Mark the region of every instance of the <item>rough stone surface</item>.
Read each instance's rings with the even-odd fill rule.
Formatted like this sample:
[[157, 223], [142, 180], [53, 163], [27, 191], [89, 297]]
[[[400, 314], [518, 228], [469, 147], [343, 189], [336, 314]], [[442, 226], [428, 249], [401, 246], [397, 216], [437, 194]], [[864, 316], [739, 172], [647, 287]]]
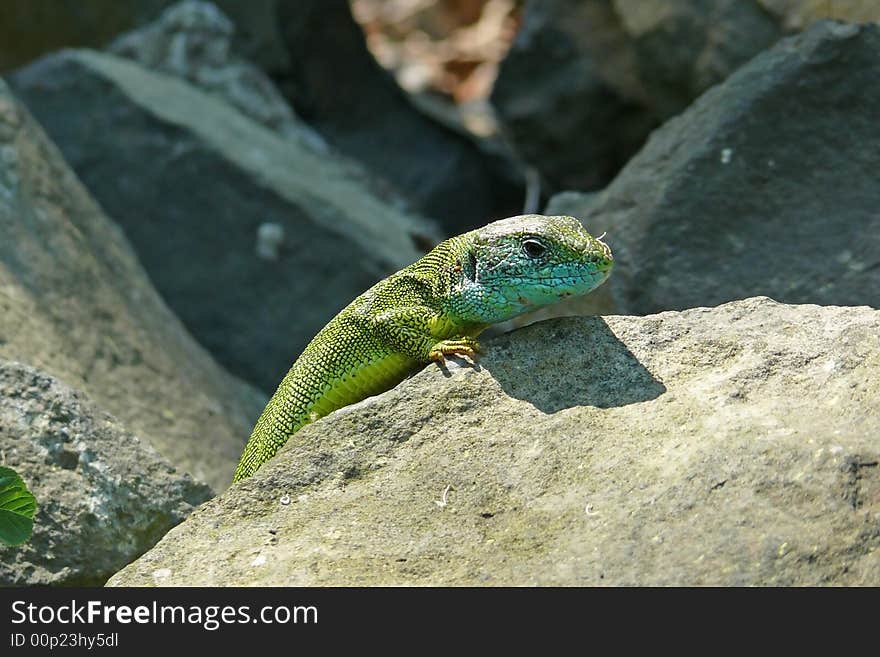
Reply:
[[111, 585], [399, 585], [753, 585], [880, 584], [880, 311], [873, 309], [782, 305], [764, 297], [721, 305], [643, 317], [575, 318], [537, 324], [489, 343], [480, 367], [427, 368], [391, 391], [335, 413], [307, 427], [256, 475], [201, 507], [145, 555], [109, 580]]
[[[228, 485], [238, 457], [265, 398], [221, 369], [193, 339], [159, 298], [120, 231], [106, 218], [38, 126], [0, 81], [0, 357], [21, 361], [40, 368], [82, 391], [180, 468], [220, 489]], [[108, 171], [117, 182], [122, 178]]]
[[327, 146], [320, 135], [300, 121], [267, 75], [259, 68], [236, 55], [233, 50], [234, 24], [213, 3], [194, 0], [185, 0], [165, 10], [153, 23], [118, 38], [107, 48], [111, 53], [134, 60], [150, 69], [180, 77], [222, 98], [249, 117], [286, 136], [306, 141], [319, 151], [326, 151]]
[[849, 25], [823, 21], [801, 35], [785, 39], [700, 98], [687, 112], [663, 125], [607, 189], [580, 202], [570, 194], [552, 203], [549, 211], [575, 214], [597, 233], [608, 231], [606, 239], [616, 255], [616, 269], [608, 284], [617, 312], [640, 314], [714, 304], [755, 295], [768, 295], [784, 302], [880, 306], [880, 190], [876, 173], [880, 168], [880, 86], [880, 25]]
[[365, 164], [370, 170], [385, 179], [412, 203], [415, 209], [441, 222], [447, 234], [456, 234], [506, 216], [519, 214], [524, 194], [521, 181], [510, 175], [508, 164], [503, 158], [487, 156], [472, 140], [419, 112], [389, 74], [377, 64], [368, 50], [363, 32], [352, 16], [348, 0], [298, 0], [278, 6], [278, 24], [291, 61], [289, 72], [275, 77], [282, 91], [300, 115], [340, 150]]
[[[271, 393], [302, 348], [338, 310], [377, 280], [422, 256], [422, 246], [440, 237], [431, 223], [403, 213], [378, 195], [366, 173], [358, 165], [278, 136], [220, 101], [179, 80], [148, 71], [124, 59], [88, 51], [69, 51], [42, 59], [11, 77], [11, 84], [35, 114], [103, 208], [122, 226], [157, 288], [196, 338], [233, 372]], [[265, 256], [261, 226], [277, 223], [282, 233], [275, 258]]]
[[491, 97], [505, 135], [523, 159], [540, 172], [546, 192], [567, 189], [595, 189], [604, 186], [641, 145], [657, 122], [648, 105], [647, 92], [638, 77], [636, 52], [612, 8], [611, 0], [584, 2], [577, 0], [535, 0], [526, 4], [522, 26], [501, 67]]
[[16, 469], [38, 501], [33, 537], [20, 547], [0, 547], [0, 585], [101, 585], [117, 570], [152, 546], [167, 530], [181, 521], [193, 508], [211, 497], [210, 488], [175, 470], [167, 460], [125, 428], [114, 418], [97, 410], [83, 395], [42, 371], [14, 362], [0, 360], [0, 450], [4, 464]]

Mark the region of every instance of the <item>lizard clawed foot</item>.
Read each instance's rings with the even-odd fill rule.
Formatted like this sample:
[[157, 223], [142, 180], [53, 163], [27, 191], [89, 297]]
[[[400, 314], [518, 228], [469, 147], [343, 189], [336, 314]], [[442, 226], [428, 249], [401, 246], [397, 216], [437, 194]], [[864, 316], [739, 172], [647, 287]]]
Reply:
[[455, 355], [466, 356], [474, 361], [477, 353], [481, 350], [477, 341], [471, 338], [465, 338], [446, 340], [439, 342], [433, 346], [429, 353], [429, 360], [445, 365], [447, 355]]

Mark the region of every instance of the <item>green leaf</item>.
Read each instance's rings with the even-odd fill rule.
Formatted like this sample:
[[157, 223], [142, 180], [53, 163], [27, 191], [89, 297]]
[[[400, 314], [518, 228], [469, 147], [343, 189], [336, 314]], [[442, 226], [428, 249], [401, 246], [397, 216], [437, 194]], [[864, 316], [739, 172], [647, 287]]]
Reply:
[[14, 546], [22, 544], [31, 537], [33, 526], [33, 519], [36, 509], [36, 501], [19, 475], [12, 469], [0, 466], [0, 543]]

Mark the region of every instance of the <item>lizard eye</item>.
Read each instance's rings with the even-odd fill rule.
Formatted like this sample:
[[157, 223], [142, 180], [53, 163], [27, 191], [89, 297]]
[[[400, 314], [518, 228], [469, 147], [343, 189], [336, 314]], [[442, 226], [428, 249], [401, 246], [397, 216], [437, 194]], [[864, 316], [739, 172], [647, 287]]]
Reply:
[[522, 247], [523, 253], [528, 257], [534, 259], [539, 258], [544, 255], [547, 249], [547, 246], [538, 240], [533, 238], [523, 240]]

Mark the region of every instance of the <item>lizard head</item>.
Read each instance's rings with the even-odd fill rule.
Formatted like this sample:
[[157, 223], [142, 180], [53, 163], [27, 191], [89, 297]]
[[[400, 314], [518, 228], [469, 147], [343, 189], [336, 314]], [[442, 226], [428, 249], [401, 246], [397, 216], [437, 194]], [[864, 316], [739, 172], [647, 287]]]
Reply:
[[522, 215], [494, 222], [473, 232], [470, 246], [461, 261], [461, 276], [452, 290], [454, 312], [464, 321], [489, 324], [504, 321], [523, 313], [568, 297], [586, 294], [602, 284], [608, 277], [613, 265], [611, 251], [605, 243], [589, 234], [576, 218], [564, 216]]

